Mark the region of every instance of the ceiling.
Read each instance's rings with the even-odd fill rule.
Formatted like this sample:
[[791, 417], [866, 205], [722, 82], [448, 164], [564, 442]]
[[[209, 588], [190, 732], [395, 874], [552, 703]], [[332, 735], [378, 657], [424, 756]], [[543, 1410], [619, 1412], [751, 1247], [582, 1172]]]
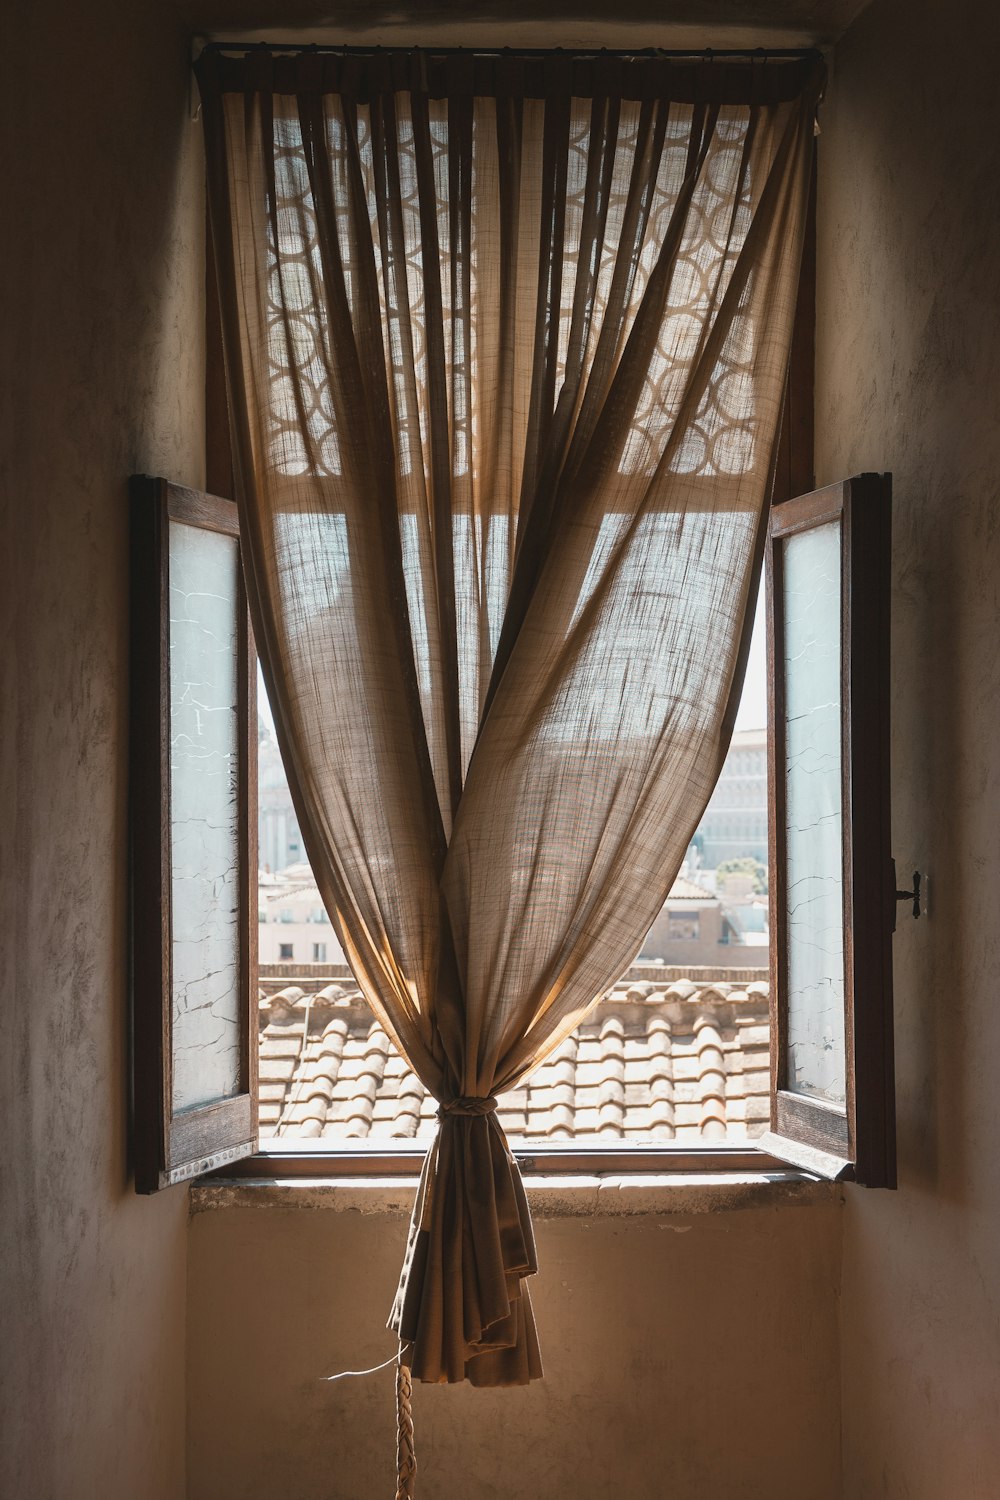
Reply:
[[715, 47], [788, 47], [829, 44], [836, 40], [870, 0], [471, 0], [340, 0], [339, 5], [329, 0], [171, 0], [180, 20], [192, 34], [207, 37], [393, 44], [508, 45]]

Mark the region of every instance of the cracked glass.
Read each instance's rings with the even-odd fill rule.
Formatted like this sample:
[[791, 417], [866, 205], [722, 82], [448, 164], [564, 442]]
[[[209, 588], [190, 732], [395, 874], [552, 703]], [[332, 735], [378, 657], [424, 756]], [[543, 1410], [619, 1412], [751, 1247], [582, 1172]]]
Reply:
[[170, 607], [170, 736], [173, 1062], [172, 1103], [175, 1112], [211, 1103], [239, 1093], [239, 917], [238, 634], [238, 548], [235, 538], [172, 521], [169, 526]]
[[784, 544], [783, 591], [785, 638], [785, 790], [787, 874], [787, 984], [788, 1006], [787, 1087], [793, 1092], [843, 1105], [846, 1095], [841, 726], [841, 529], [836, 522], [790, 536]]

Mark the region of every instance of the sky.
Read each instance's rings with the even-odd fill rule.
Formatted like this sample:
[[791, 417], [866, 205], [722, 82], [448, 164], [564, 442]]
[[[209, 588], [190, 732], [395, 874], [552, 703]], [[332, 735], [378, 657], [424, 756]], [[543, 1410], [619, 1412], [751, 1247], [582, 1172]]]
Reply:
[[762, 581], [758, 597], [749, 657], [743, 693], [735, 724], [736, 729], [758, 729], [766, 727], [767, 717], [766, 629], [764, 603], [765, 590]]

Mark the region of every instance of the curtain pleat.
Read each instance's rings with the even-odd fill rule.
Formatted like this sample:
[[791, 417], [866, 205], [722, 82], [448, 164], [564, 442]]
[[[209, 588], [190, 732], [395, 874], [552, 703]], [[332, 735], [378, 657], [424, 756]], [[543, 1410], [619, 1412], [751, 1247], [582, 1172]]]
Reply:
[[376, 1016], [441, 1105], [439, 1130], [424, 1165], [392, 1320], [419, 1379], [515, 1385], [542, 1373], [527, 1284], [537, 1265], [524, 1188], [495, 1113], [495, 1100], [553, 1051], [634, 957], [673, 880], [725, 757], [768, 496], [793, 317], [821, 74], [812, 66], [405, 52], [281, 55], [258, 48], [242, 59], [209, 50], [198, 60], [238, 489], [255, 631], [289, 780], [315, 876], [343, 947]]

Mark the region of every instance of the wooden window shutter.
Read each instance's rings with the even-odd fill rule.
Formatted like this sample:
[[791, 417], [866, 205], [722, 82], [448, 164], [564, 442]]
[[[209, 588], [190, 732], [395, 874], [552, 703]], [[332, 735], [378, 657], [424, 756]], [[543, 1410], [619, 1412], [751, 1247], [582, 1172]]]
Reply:
[[890, 848], [889, 657], [891, 486], [889, 475], [865, 474], [775, 506], [770, 523], [767, 551], [769, 717], [771, 988], [771, 1121], [760, 1147], [821, 1176], [852, 1179], [869, 1186], [895, 1187], [891, 937], [895, 910], [895, 880]]
[[131, 835], [131, 957], [133, 1040], [133, 1152], [137, 1192], [149, 1193], [251, 1154], [257, 1149], [256, 912], [256, 668], [244, 584], [235, 504], [143, 475], [130, 482], [131, 591], [130, 831]]

